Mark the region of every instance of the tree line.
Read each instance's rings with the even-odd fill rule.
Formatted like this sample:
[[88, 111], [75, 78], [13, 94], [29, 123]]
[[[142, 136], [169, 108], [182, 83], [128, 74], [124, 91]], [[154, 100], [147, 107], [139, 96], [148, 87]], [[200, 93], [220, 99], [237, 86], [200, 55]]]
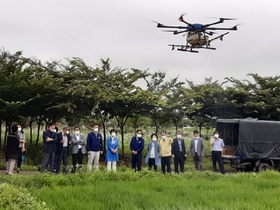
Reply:
[[267, 120], [280, 120], [280, 76], [261, 77], [257, 74], [249, 74], [250, 80], [240, 80], [232, 78], [225, 78], [223, 82], [215, 81], [211, 78], [206, 78], [202, 84], [195, 84], [187, 79], [178, 77], [168, 79], [165, 72], [159, 71], [152, 73], [148, 70], [126, 69], [119, 67], [112, 68], [109, 59], [101, 59], [99, 64], [95, 67], [88, 66], [81, 58], [75, 57], [67, 59], [66, 65], [56, 61], [42, 63], [39, 59], [24, 57], [21, 50], [13, 54], [3, 49], [0, 52], [0, 122], [6, 125], [4, 141], [2, 145], [2, 135], [0, 138], [0, 147], [6, 144], [6, 137], [13, 122], [25, 122], [30, 129], [30, 144], [34, 143], [32, 136], [32, 125], [37, 123], [37, 138], [34, 144], [38, 145], [41, 125], [50, 121], [66, 123], [71, 126], [82, 122], [88, 125], [98, 121], [103, 127], [104, 141], [106, 137], [106, 124], [114, 118], [120, 130], [123, 155], [124, 151], [124, 127], [129, 120], [135, 129], [139, 126], [142, 116], [148, 117], [156, 133], [165, 123], [170, 123], [177, 128], [185, 117], [199, 127], [214, 127], [216, 118], [245, 118], [249, 117]]

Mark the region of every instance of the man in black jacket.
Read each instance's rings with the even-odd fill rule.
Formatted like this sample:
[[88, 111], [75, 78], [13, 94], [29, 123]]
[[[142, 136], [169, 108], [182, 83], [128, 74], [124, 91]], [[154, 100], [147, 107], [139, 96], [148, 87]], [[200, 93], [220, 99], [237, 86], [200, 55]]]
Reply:
[[179, 173], [178, 168], [178, 164], [180, 164], [180, 172], [183, 173], [184, 171], [184, 161], [185, 161], [187, 156], [186, 153], [185, 144], [183, 139], [182, 138], [182, 133], [181, 131], [177, 131], [177, 138], [174, 139], [172, 145], [171, 144], [171, 149], [172, 157], [174, 160], [175, 173]]
[[55, 151], [56, 145], [55, 146], [57, 139], [55, 131], [54, 133], [55, 127], [55, 123], [53, 122], [49, 122], [48, 125], [48, 129], [43, 132], [43, 143], [42, 158], [41, 169], [41, 173], [45, 170], [49, 160], [50, 165], [49, 169], [52, 174], [53, 172], [53, 168]]
[[66, 170], [68, 162], [69, 150], [69, 145], [71, 144], [69, 132], [70, 129], [68, 125], [64, 126], [62, 132], [57, 133], [57, 138], [56, 157], [56, 172], [57, 174], [60, 173], [60, 169], [61, 161], [63, 162], [63, 173], [66, 174], [67, 172]]

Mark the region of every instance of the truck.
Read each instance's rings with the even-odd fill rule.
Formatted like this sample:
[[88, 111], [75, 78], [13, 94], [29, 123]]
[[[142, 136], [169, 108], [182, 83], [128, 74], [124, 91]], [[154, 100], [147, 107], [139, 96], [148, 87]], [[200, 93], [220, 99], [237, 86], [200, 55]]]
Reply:
[[274, 169], [280, 170], [280, 122], [274, 121], [269, 121], [261, 120], [250, 118], [244, 119], [217, 119], [216, 130], [220, 133], [220, 138], [224, 140], [225, 147], [222, 154], [223, 162], [229, 164], [231, 167], [236, 168], [237, 171], [249, 171], [258, 172], [267, 170]]

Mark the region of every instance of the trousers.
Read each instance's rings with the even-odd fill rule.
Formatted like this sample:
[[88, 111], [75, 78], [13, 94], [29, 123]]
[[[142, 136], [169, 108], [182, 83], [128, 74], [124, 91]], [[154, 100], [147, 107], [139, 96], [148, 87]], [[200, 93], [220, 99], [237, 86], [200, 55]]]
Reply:
[[162, 172], [164, 173], [166, 172], [165, 169], [167, 168], [167, 173], [170, 173], [171, 171], [171, 166], [170, 168], [171, 164], [171, 156], [164, 156], [166, 157], [161, 157], [161, 164]]
[[108, 161], [107, 164], [107, 171], [111, 171], [111, 165], [112, 167], [113, 171], [116, 172], [116, 162], [118, 161]]
[[136, 164], [137, 166], [137, 170], [140, 171], [141, 171], [142, 159], [142, 153], [141, 153], [134, 155], [133, 153], [131, 157], [131, 161], [132, 169], [134, 169], [136, 172]]
[[88, 162], [87, 167], [90, 171], [92, 167], [92, 163], [94, 160], [94, 167], [97, 171], [99, 167], [99, 165], [100, 151], [90, 151], [90, 154], [88, 154]]
[[218, 162], [219, 168], [221, 173], [224, 174], [225, 174], [223, 163], [222, 156], [222, 152], [220, 151], [212, 151], [211, 153], [213, 166], [213, 170], [216, 172], [217, 172], [216, 163], [217, 162]]
[[67, 173], [66, 168], [67, 170], [68, 158], [68, 150], [67, 148], [63, 148], [61, 152], [61, 154], [56, 154], [56, 158], [55, 156], [56, 162], [56, 173], [60, 173], [60, 167], [62, 161], [63, 163], [63, 173], [65, 174]]
[[6, 163], [7, 170], [6, 171], [7, 174], [13, 174], [13, 170], [16, 162], [16, 159], [8, 159], [8, 161]]
[[194, 165], [196, 170], [201, 170], [202, 172], [204, 168], [203, 167], [204, 163], [203, 165], [203, 157], [199, 156], [196, 152], [195, 155], [193, 158]]
[[41, 171], [41, 173], [45, 170], [48, 163], [49, 161], [49, 170], [52, 174], [53, 173], [54, 157], [55, 153], [53, 152], [49, 153], [43, 152], [42, 155]]

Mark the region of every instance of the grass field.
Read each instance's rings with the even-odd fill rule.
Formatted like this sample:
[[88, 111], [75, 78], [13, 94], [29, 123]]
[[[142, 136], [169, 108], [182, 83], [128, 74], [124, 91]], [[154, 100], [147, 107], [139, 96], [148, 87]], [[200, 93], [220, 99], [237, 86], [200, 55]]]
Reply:
[[222, 174], [211, 172], [189, 172], [178, 175], [174, 174], [166, 175], [145, 170], [139, 173], [132, 172], [130, 169], [123, 172], [109, 173], [103, 171], [87, 173], [80, 173], [73, 175], [60, 175], [54, 176], [46, 174], [42, 175], [18, 176], [0, 176], [0, 183], [9, 183], [13, 186], [19, 186], [26, 189], [32, 196], [36, 198], [38, 203], [46, 203], [46, 207], [50, 209], [214, 209], [279, 209], [278, 202], [280, 195], [280, 174], [275, 171], [270, 171], [259, 173], [243, 173], [220, 175]]

